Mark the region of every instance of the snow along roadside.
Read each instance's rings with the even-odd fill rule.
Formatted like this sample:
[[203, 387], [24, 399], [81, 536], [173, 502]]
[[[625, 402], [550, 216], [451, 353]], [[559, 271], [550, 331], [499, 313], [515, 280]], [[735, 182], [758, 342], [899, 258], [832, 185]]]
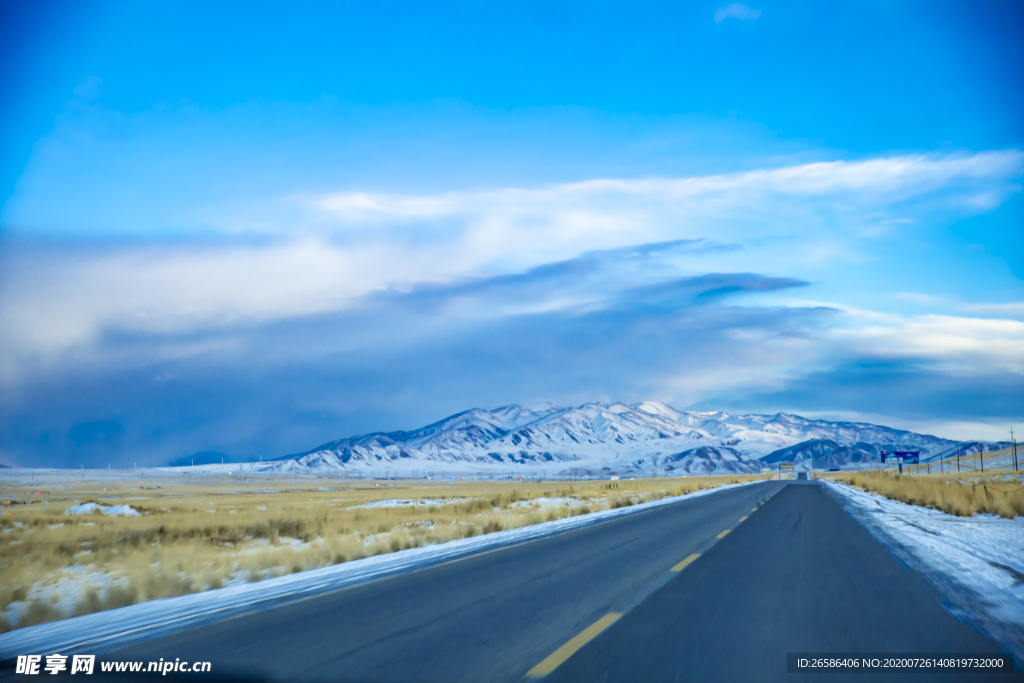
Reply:
[[266, 609], [303, 598], [437, 565], [466, 555], [520, 543], [655, 508], [758, 483], [747, 482], [727, 485], [621, 508], [606, 510], [494, 533], [380, 555], [271, 579], [176, 597], [161, 599], [19, 629], [0, 635], [0, 661], [22, 654], [58, 652], [62, 654], [98, 654], [191, 628]]
[[945, 607], [959, 619], [972, 624], [1011, 649], [1019, 661], [1024, 660], [1024, 518], [1006, 519], [990, 515], [978, 515], [968, 518], [952, 516], [940, 511], [896, 501], [842, 484], [825, 480], [826, 484], [853, 517], [864, 526], [904, 565], [924, 576], [934, 587]]

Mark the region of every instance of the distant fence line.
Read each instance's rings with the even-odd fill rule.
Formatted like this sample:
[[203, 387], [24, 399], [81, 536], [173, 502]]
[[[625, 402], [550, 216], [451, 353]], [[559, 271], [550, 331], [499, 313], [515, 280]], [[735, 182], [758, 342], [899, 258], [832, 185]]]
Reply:
[[988, 451], [974, 451], [970, 453], [954, 454], [944, 454], [940, 456], [937, 462], [928, 462], [910, 465], [904, 465], [904, 472], [919, 473], [923, 470], [929, 474], [933, 468], [938, 473], [951, 473], [965, 467], [972, 471], [984, 471], [985, 467], [984, 460], [989, 458], [992, 470], [1011, 469], [1016, 472], [1021, 464], [1018, 459], [1024, 452], [1024, 448], [1020, 448], [1016, 445], [1012, 445], [1006, 448]]

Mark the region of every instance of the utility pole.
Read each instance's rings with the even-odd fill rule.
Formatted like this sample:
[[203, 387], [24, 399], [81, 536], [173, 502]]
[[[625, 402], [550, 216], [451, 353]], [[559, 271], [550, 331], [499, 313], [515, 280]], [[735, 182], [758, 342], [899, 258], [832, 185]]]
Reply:
[[981, 466], [981, 472], [984, 473], [983, 445], [980, 441], [979, 444], [979, 451]]
[[958, 446], [957, 448], [957, 462], [958, 472], [959, 474], [961, 470], [960, 467], [960, 450]]
[[1012, 426], [1010, 430], [1011, 436], [1011, 446], [1013, 455], [1014, 471], [1017, 471], [1017, 452], [1015, 438]]

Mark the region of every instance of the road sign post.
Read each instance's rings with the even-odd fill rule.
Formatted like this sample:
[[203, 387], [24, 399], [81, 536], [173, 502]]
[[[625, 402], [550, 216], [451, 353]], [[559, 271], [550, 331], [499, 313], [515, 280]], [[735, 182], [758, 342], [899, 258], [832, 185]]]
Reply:
[[781, 482], [782, 476], [782, 472], [785, 471], [789, 472], [795, 470], [795, 463], [791, 462], [779, 462], [779, 476]]
[[920, 451], [880, 451], [881, 460], [884, 464], [888, 457], [897, 462], [900, 474], [903, 474], [903, 465], [906, 463], [915, 463], [919, 465], [917, 469], [919, 472], [920, 455]]

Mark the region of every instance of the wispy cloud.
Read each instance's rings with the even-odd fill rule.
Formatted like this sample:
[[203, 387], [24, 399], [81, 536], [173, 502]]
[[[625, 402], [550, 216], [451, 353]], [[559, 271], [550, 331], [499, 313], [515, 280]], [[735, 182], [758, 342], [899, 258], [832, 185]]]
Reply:
[[1024, 322], [1013, 319], [1014, 306], [993, 305], [976, 307], [950, 306], [969, 310], [979, 308], [986, 312], [1003, 313], [1001, 316], [979, 317], [975, 315], [931, 314], [902, 314], [865, 309], [839, 303], [794, 298], [788, 304], [800, 308], [827, 308], [840, 313], [825, 335], [831, 348], [840, 355], [880, 359], [926, 359], [935, 366], [964, 376], [975, 372], [1024, 374]]
[[993, 304], [969, 304], [961, 306], [966, 310], [978, 314], [983, 314], [1020, 320], [1024, 319], [1024, 302], [1011, 302], [1013, 303]]
[[742, 21], [752, 21], [758, 19], [762, 12], [758, 9], [753, 9], [743, 3], [731, 3], [731, 4], [720, 7], [715, 11], [715, 20], [716, 24], [730, 18], [735, 18]]
[[[1024, 155], [1016, 149], [975, 154], [898, 156], [856, 161], [831, 161], [723, 175], [681, 178], [601, 179], [536, 188], [508, 188], [458, 191], [427, 195], [368, 194], [363, 192], [339, 192], [317, 197], [295, 198], [313, 212], [319, 224], [330, 225], [347, 239], [370, 239], [373, 235], [419, 244], [442, 240], [470, 245], [478, 266], [517, 267], [572, 257], [584, 242], [595, 248], [609, 249], [641, 241], [655, 242], [681, 238], [701, 238], [711, 234], [730, 240], [781, 233], [808, 238], [803, 247], [813, 259], [827, 259], [830, 253], [853, 256], [848, 240], [877, 237], [912, 228], [912, 217], [940, 207], [954, 215], [971, 215], [994, 208], [1019, 188], [1015, 181], [1024, 169]], [[902, 203], [926, 201], [927, 205], [907, 209]]]
[[851, 329], [837, 330], [836, 334], [846, 338], [856, 347], [879, 357], [894, 358], [928, 358], [940, 363], [948, 370], [967, 374], [984, 369], [993, 372], [1001, 371], [1024, 375], [1024, 321], [943, 315], [927, 315], [906, 317], [857, 312], [848, 315], [868, 319], [873, 323]]
[[622, 179], [597, 179], [536, 189], [506, 188], [498, 190], [464, 191], [421, 196], [343, 192], [299, 199], [309, 205], [334, 214], [348, 222], [506, 213], [525, 216], [569, 214], [577, 210], [588, 211], [634, 202], [687, 209], [702, 205], [719, 209], [718, 204], [738, 201], [743, 205], [755, 204], [769, 197], [839, 197], [850, 194], [879, 203], [896, 201], [940, 189], [958, 189], [956, 201], [972, 206], [989, 206], [1017, 188], [1004, 182], [1020, 174], [1024, 163], [1024, 154], [1015, 149], [972, 154], [895, 156], [857, 161], [831, 161], [721, 175], [684, 178]]

